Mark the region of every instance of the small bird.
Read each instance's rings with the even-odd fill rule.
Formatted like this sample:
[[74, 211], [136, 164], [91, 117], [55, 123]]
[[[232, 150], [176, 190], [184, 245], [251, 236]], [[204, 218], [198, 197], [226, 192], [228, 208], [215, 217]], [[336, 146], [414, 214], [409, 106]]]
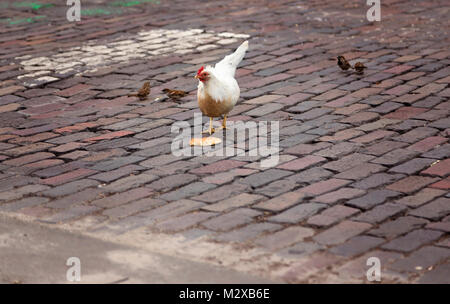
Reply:
[[235, 72], [238, 65], [242, 60], [248, 48], [248, 41], [244, 41], [233, 54], [228, 55], [214, 66], [201, 67], [198, 71], [195, 78], [199, 80], [197, 93], [198, 105], [203, 114], [210, 118], [210, 125], [208, 131], [202, 132], [211, 134], [215, 132], [212, 126], [214, 117], [224, 116], [222, 128], [226, 129], [226, 121], [228, 113], [233, 109], [239, 98], [240, 94], [240, 89], [235, 77]]
[[350, 63], [346, 60], [344, 56], [338, 56], [337, 58], [338, 62], [338, 66], [343, 70], [347, 70], [352, 67], [351, 66]]
[[363, 63], [359, 62], [356, 62], [353, 68], [354, 68], [357, 73], [359, 74], [363, 74], [366, 67]]
[[138, 97], [141, 101], [146, 99], [150, 93], [151, 89], [150, 88], [150, 82], [146, 81], [138, 92], [137, 94], [129, 94], [128, 97]]
[[168, 97], [174, 99], [178, 99], [183, 97], [187, 95], [188, 93], [184, 91], [180, 90], [174, 90], [166, 88], [162, 90]]

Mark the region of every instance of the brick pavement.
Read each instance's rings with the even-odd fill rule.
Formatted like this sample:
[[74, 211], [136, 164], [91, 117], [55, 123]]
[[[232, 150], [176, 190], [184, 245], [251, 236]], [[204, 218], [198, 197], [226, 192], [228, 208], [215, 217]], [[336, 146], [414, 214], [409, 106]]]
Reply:
[[[49, 1], [40, 2], [54, 5], [31, 8], [17, 6], [11, 1], [1, 1], [0, 22], [0, 212], [24, 214], [42, 222], [58, 226], [89, 222], [86, 231], [126, 234], [142, 228], [149, 233], [183, 236], [193, 242], [234, 243], [236, 255], [246, 256], [245, 248], [257, 248], [271, 255], [285, 258], [284, 267], [266, 266], [269, 273], [290, 282], [366, 282], [366, 259], [372, 255], [381, 258], [383, 282], [448, 282], [450, 257], [448, 232], [450, 227], [449, 96], [450, 67], [448, 3], [442, 0], [414, 3], [398, 0], [382, 0], [382, 22], [370, 23], [365, 18], [367, 8], [362, 1], [230, 1], [160, 1], [126, 4], [120, 1], [114, 5], [82, 0], [84, 10], [81, 23], [69, 23], [65, 18], [66, 6]], [[278, 120], [280, 124], [280, 163], [271, 169], [259, 166], [260, 156], [175, 156], [171, 154], [171, 124], [180, 121], [192, 121], [196, 109], [196, 82], [192, 76], [200, 65], [217, 61], [247, 37], [251, 48], [236, 73], [242, 89], [241, 98], [229, 120], [257, 121]], [[363, 75], [340, 71], [335, 60], [336, 55], [343, 55], [352, 62], [361, 61], [368, 67]], [[151, 80], [152, 91], [148, 101], [126, 96], [140, 87], [145, 80]], [[190, 91], [189, 95], [176, 102], [166, 99], [160, 91], [166, 87]]]

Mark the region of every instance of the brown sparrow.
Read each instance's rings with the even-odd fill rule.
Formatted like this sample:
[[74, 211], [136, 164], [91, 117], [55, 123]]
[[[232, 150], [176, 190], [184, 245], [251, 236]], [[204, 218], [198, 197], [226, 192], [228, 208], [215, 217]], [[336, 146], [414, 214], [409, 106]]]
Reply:
[[144, 84], [138, 92], [137, 94], [129, 94], [128, 97], [133, 97], [131, 96], [137, 97], [141, 100], [145, 100], [150, 93], [151, 89], [150, 88], [150, 82], [146, 81]]
[[174, 99], [178, 99], [183, 97], [187, 95], [188, 93], [184, 91], [180, 90], [174, 90], [166, 88], [162, 90], [168, 97]]
[[363, 64], [364, 63], [358, 62], [356, 63], [355, 63], [354, 67], [355, 71], [359, 74], [363, 74], [364, 73], [364, 69], [367, 67]]
[[352, 67], [351, 66], [350, 63], [346, 60], [344, 56], [338, 56], [337, 58], [338, 62], [338, 66], [343, 70], [347, 70]]

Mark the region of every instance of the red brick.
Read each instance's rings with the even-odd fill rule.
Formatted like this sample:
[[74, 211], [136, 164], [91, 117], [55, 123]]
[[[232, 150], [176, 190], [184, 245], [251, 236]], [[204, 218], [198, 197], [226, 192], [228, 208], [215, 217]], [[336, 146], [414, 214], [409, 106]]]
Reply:
[[437, 146], [447, 142], [447, 139], [443, 137], [439, 136], [432, 136], [424, 139], [408, 147], [407, 149], [419, 152], [425, 152], [430, 150]]
[[325, 194], [322, 195], [315, 198], [314, 201], [322, 203], [330, 204], [334, 204], [341, 200], [348, 200], [362, 195], [366, 193], [364, 190], [357, 189], [351, 188], [340, 188], [342, 189]]
[[308, 224], [318, 226], [329, 226], [335, 223], [340, 220], [348, 217], [355, 214], [355, 213], [359, 212], [359, 209], [349, 207], [341, 205], [337, 205], [323, 211], [321, 214], [315, 215], [309, 218], [307, 222]]
[[128, 131], [118, 131], [114, 132], [108, 133], [98, 136], [84, 139], [84, 141], [91, 142], [95, 141], [99, 141], [108, 139], [112, 139], [121, 137], [129, 135], [134, 134], [134, 132]]
[[323, 142], [318, 142], [320, 143], [310, 144], [299, 144], [290, 148], [284, 151], [288, 154], [301, 155], [306, 155], [310, 154], [315, 151], [323, 149], [329, 147], [331, 144]]
[[365, 104], [356, 103], [346, 107], [341, 107], [335, 110], [334, 112], [335, 114], [348, 115], [355, 113], [368, 108], [370, 107], [369, 105]]
[[421, 56], [415, 55], [404, 55], [406, 56], [399, 57], [393, 60], [396, 62], [404, 62], [413, 61], [421, 58]]
[[318, 156], [309, 155], [301, 158], [290, 161], [279, 166], [276, 168], [296, 171], [301, 170], [326, 160], [325, 158]]
[[45, 184], [54, 185], [58, 185], [62, 184], [87, 176], [91, 175], [97, 172], [97, 171], [92, 170], [83, 168], [81, 168], [70, 172], [44, 179], [41, 182]]
[[425, 138], [435, 135], [438, 131], [437, 129], [426, 127], [417, 127], [408, 132], [398, 136], [396, 138], [397, 141], [412, 143]]
[[375, 157], [369, 155], [358, 153], [355, 153], [342, 157], [338, 160], [331, 162], [326, 163], [323, 167], [324, 168], [340, 172], [343, 172], [356, 166], [360, 165], [369, 161], [373, 159]]
[[384, 203], [386, 204], [379, 205], [357, 216], [352, 218], [352, 220], [363, 222], [366, 222], [374, 224], [379, 223], [384, 221], [388, 218], [396, 215], [403, 212], [408, 209], [407, 207], [399, 204], [391, 203]]
[[431, 185], [429, 186], [433, 188], [448, 190], [449, 188], [450, 190], [450, 177], [447, 178], [442, 180]]
[[127, 165], [117, 169], [111, 170], [91, 176], [90, 179], [94, 179], [109, 183], [122, 177], [129, 175], [133, 173], [136, 173], [143, 168], [137, 165]]
[[9, 139], [17, 137], [16, 135], [8, 134], [4, 134], [6, 135], [1, 135], [0, 138], [0, 142], [9, 140]]
[[366, 52], [355, 51], [351, 52], [347, 52], [341, 55], [343, 56], [348, 60], [352, 60], [357, 58], [365, 56], [368, 53]]
[[372, 174], [385, 170], [385, 167], [384, 167], [380, 165], [368, 163], [363, 163], [341, 173], [334, 176], [337, 178], [356, 180], [358, 180], [366, 177]]
[[[278, 103], [282, 103], [287, 105], [291, 105], [296, 104], [309, 98], [313, 96], [312, 94], [301, 93], [297, 93], [295, 94], [285, 98], [278, 99], [277, 102]], [[298, 88], [298, 86], [294, 86], [297, 88]], [[286, 94], [288, 93], [283, 93]]]
[[17, 158], [7, 160], [3, 162], [3, 164], [13, 166], [20, 166], [25, 164], [30, 163], [49, 158], [54, 157], [55, 155], [51, 153], [45, 152], [40, 152], [33, 154], [24, 156]]
[[32, 163], [26, 164], [24, 167], [32, 169], [39, 169], [46, 168], [64, 163], [64, 161], [59, 159], [47, 159], [45, 160], [44, 160]]
[[226, 172], [222, 172], [214, 175], [207, 176], [202, 179], [203, 182], [208, 183], [219, 184], [217, 185], [225, 184], [229, 182], [233, 181], [234, 178], [238, 176], [241, 177], [250, 175], [257, 172], [257, 170], [237, 168]]
[[216, 173], [230, 170], [244, 165], [248, 163], [240, 161], [232, 160], [222, 160], [217, 162], [216, 162], [202, 167], [191, 170], [190, 172], [196, 174], [205, 174]]
[[[440, 221], [442, 222], [437, 222], [428, 224], [426, 227], [426, 228], [434, 230], [438, 230], [443, 231], [447, 233], [450, 233], [450, 222], [446, 221]], [[447, 242], [450, 242], [449, 238], [448, 240], [447, 238]], [[449, 247], [450, 247], [450, 246], [446, 246]]]
[[429, 95], [425, 94], [413, 94], [408, 93], [397, 97], [391, 100], [391, 101], [406, 104], [412, 104], [419, 100], [423, 99]]
[[315, 183], [309, 186], [300, 189], [298, 192], [304, 193], [310, 195], [319, 195], [336, 189], [344, 186], [349, 183], [350, 183], [350, 181], [339, 179], [332, 178], [332, 179], [327, 180]]
[[273, 83], [287, 79], [292, 77], [295, 75], [283, 74], [285, 73], [281, 73], [273, 76], [267, 77], [246, 83], [245, 83], [240, 87], [247, 88], [256, 88], [264, 86], [268, 84]]
[[315, 214], [326, 207], [326, 205], [317, 203], [304, 202], [286, 210], [281, 213], [274, 216], [271, 216], [268, 220], [272, 222], [285, 223], [289, 223], [293, 224], [302, 222], [311, 216]]
[[17, 110], [21, 105], [17, 103], [9, 103], [11, 104], [1, 105], [0, 106], [0, 113], [9, 112], [11, 112]]
[[344, 96], [332, 101], [325, 104], [324, 106], [328, 107], [339, 108], [349, 105], [358, 101], [360, 99], [351, 96], [349, 95], [345, 96]]
[[378, 130], [368, 134], [351, 140], [352, 142], [363, 143], [367, 143], [389, 136], [393, 135], [396, 132], [382, 130]]
[[360, 112], [358, 113], [341, 120], [342, 123], [349, 123], [358, 125], [364, 123], [371, 121], [379, 117], [379, 114], [371, 112]]
[[322, 68], [315, 65], [309, 65], [311, 66], [302, 67], [297, 69], [291, 70], [290, 69], [289, 73], [296, 74], [309, 74], [316, 71], [321, 70]]
[[202, 226], [214, 231], [226, 231], [252, 222], [253, 218], [261, 214], [260, 212], [250, 209], [240, 208], [213, 218], [203, 223], [202, 222]]
[[397, 238], [382, 246], [382, 248], [390, 250], [400, 251], [405, 252], [409, 252], [425, 244], [430, 243], [434, 241], [440, 237], [444, 233], [440, 232], [431, 230], [419, 229], [411, 232], [406, 235]]
[[170, 190], [175, 189], [190, 183], [196, 180], [197, 176], [190, 174], [173, 174], [159, 179], [148, 185], [148, 188], [152, 189], [159, 192], [166, 192]]
[[265, 104], [279, 99], [283, 97], [285, 97], [281, 95], [265, 95], [245, 101], [246, 104]]
[[[410, 211], [409, 214], [415, 216], [429, 219], [430, 220], [435, 221], [439, 220], [443, 218], [450, 213], [450, 198], [441, 197], [431, 202], [421, 206], [415, 209]], [[442, 220], [445, 221], [445, 219]]]
[[372, 227], [369, 223], [364, 223], [351, 221], [344, 221], [333, 227], [320, 233], [313, 238], [317, 242], [324, 245], [334, 245], [345, 242], [347, 240], [368, 230]]
[[364, 134], [364, 132], [356, 130], [357, 129], [347, 129], [345, 130], [340, 131], [336, 132], [333, 136], [324, 136], [319, 138], [320, 141], [328, 141], [332, 142], [337, 141], [342, 141], [347, 140], [360, 135]]
[[437, 179], [429, 177], [413, 176], [409, 176], [390, 185], [386, 187], [388, 189], [405, 193], [411, 193], [424, 187], [436, 181]]
[[389, 118], [403, 120], [413, 117], [428, 110], [429, 109], [424, 108], [408, 107], [403, 107], [398, 109], [394, 112], [388, 114], [383, 117], [385, 118]]
[[327, 101], [335, 99], [344, 95], [348, 92], [345, 91], [336, 89], [334, 89], [320, 95], [313, 97], [313, 99], [323, 101]]
[[379, 88], [363, 88], [349, 95], [352, 97], [359, 98], [366, 98], [377, 94], [383, 89]]
[[64, 108], [65, 108], [65, 104], [58, 103], [54, 103], [52, 104], [48, 104], [40, 106], [32, 107], [30, 107], [26, 109], [21, 111], [22, 112], [26, 114], [34, 116], [33, 117], [33, 118], [38, 117], [45, 117], [41, 114], [47, 115], [45, 114], [53, 115], [53, 113], [56, 113]]
[[414, 91], [415, 93], [426, 94], [428, 95], [439, 92], [440, 91], [446, 87], [446, 84], [441, 84], [431, 83], [429, 84], [424, 86]]
[[54, 152], [60, 153], [64, 153], [70, 151], [75, 150], [83, 146], [87, 145], [87, 143], [71, 142], [72, 143], [68, 143], [49, 149], [49, 151]]
[[404, 65], [400, 65], [393, 67], [389, 69], [382, 71], [386, 73], [397, 74], [401, 74], [414, 68], [415, 68], [414, 66]]
[[105, 208], [110, 208], [125, 204], [129, 202], [137, 201], [143, 198], [148, 197], [154, 193], [151, 189], [140, 187], [124, 192], [110, 196], [99, 199], [92, 202], [91, 204], [94, 205]]
[[78, 150], [65, 154], [58, 156], [62, 159], [66, 159], [75, 160], [88, 155], [90, 154], [89, 152], [81, 150]]
[[34, 152], [35, 152], [46, 150], [54, 145], [42, 142], [37, 142], [39, 143], [35, 143], [23, 146], [16, 147], [8, 150], [3, 151], [3, 153], [8, 155], [11, 156], [17, 156]]
[[148, 114], [143, 117], [148, 118], [153, 118], [157, 119], [165, 117], [179, 113], [184, 111], [183, 109], [175, 108], [168, 108], [152, 113]]
[[406, 205], [415, 208], [424, 204], [428, 202], [437, 197], [444, 195], [446, 192], [442, 190], [434, 189], [430, 188], [426, 188], [413, 195], [404, 197], [398, 200], [397, 203]]
[[[217, 202], [221, 200], [226, 199], [229, 197], [234, 196], [246, 191], [248, 189], [248, 185], [236, 183], [234, 184], [229, 184], [218, 187], [211, 185], [201, 185], [204, 183], [197, 183], [203, 187], [210, 188], [206, 191], [199, 192], [197, 196], [193, 197], [194, 200], [207, 202], [210, 203]], [[193, 191], [197, 190], [191, 186], [193, 183], [185, 186], [187, 192]], [[174, 192], [181, 192], [177, 188]], [[176, 195], [176, 193], [173, 194]]]
[[415, 158], [413, 159], [408, 161], [392, 168], [388, 171], [390, 172], [401, 173], [410, 175], [415, 174], [422, 170], [423, 170], [431, 165], [431, 164], [435, 162], [435, 160], [433, 159], [421, 158]]
[[443, 177], [449, 174], [450, 172], [450, 159], [445, 159], [447, 160], [440, 161], [436, 163], [427, 169], [421, 172], [421, 174], [434, 175], [440, 176]]
[[[394, 150], [386, 150], [390, 152], [388, 152], [380, 157], [370, 161], [373, 163], [381, 164], [386, 165], [390, 165], [399, 164], [409, 159], [411, 159], [416, 156], [417, 156], [418, 153], [410, 150], [402, 149], [401, 148], [397, 149], [394, 148]], [[383, 146], [379, 147], [383, 149]], [[386, 151], [385, 149], [384, 152]]]
[[290, 192], [286, 193], [271, 199], [270, 200], [259, 203], [252, 207], [265, 210], [274, 211], [281, 211], [286, 209], [301, 202], [305, 196], [305, 194], [304, 193], [296, 192]]
[[15, 130], [10, 133], [12, 133], [21, 136], [26, 136], [44, 132], [52, 130], [58, 126], [55, 124], [46, 124], [46, 125], [35, 127], [24, 129]]
[[25, 89], [23, 86], [8, 86], [10, 87], [0, 88], [0, 96], [11, 94]]
[[415, 89], [417, 87], [406, 85], [401, 85], [394, 87], [381, 93], [382, 94], [394, 95], [398, 96], [403, 95]]
[[388, 79], [384, 80], [380, 83], [378, 83], [373, 87], [382, 88], [390, 88], [395, 86], [398, 85], [403, 82], [402, 80], [393, 78], [392, 79]]
[[80, 131], [97, 126], [99, 124], [92, 122], [84, 122], [86, 123], [82, 123], [71, 126], [55, 129], [54, 131], [58, 133], [69, 133], [76, 132]]
[[245, 193], [240, 194], [221, 201], [217, 203], [211, 204], [201, 208], [208, 211], [217, 212], [222, 212], [231, 210], [236, 208], [245, 206], [250, 205], [265, 198], [265, 197], [258, 195], [251, 194]]
[[98, 152], [94, 154], [84, 158], [81, 160], [88, 162], [98, 162], [106, 159], [115, 157], [116, 156], [120, 156], [126, 153], [125, 152], [123, 149], [113, 149], [106, 151]]
[[149, 174], [145, 173], [140, 173], [142, 174], [135, 175], [131, 175], [117, 180], [113, 182], [102, 188], [105, 192], [112, 193], [116, 193], [125, 191], [131, 189], [136, 188], [142, 185], [150, 183], [150, 182], [155, 180], [159, 177]]
[[69, 97], [82, 92], [89, 90], [91, 87], [90, 85], [82, 84], [78, 84], [74, 86], [58, 92], [56, 94], [60, 96]]
[[59, 135], [49, 132], [45, 132], [43, 133], [37, 134], [32, 136], [24, 137], [17, 137], [12, 140], [9, 141], [9, 143], [18, 144], [32, 143], [42, 141], [53, 138], [59, 136]]

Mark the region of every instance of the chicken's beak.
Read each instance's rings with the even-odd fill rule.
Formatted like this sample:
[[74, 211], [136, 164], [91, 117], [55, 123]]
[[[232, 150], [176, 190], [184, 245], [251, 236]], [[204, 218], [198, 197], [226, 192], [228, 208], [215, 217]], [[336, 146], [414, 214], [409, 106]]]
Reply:
[[199, 79], [199, 76], [197, 75], [194, 76], [195, 79]]

